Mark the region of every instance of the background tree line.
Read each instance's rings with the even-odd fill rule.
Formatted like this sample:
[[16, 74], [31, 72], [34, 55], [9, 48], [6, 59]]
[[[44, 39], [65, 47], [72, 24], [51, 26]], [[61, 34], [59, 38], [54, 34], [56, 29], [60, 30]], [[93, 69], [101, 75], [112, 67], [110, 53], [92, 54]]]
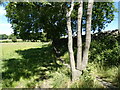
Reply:
[[20, 36], [16, 36], [13, 34], [8, 35], [4, 34], [0, 34], [0, 38], [1, 40], [6, 39], [13, 39], [11, 38], [15, 36], [17, 38], [15, 39], [20, 39]]

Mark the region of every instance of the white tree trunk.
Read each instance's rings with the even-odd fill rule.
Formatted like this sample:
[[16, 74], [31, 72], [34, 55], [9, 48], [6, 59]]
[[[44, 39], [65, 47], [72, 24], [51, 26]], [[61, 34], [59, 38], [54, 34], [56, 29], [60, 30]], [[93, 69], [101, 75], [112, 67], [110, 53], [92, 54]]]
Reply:
[[86, 67], [88, 62], [88, 55], [91, 41], [91, 25], [92, 13], [92, 9], [94, 0], [89, 0], [88, 3], [87, 15], [87, 19], [86, 30], [86, 37], [85, 48], [83, 54], [82, 68], [83, 71]]
[[71, 6], [69, 11], [68, 11], [66, 15], [67, 19], [67, 23], [68, 35], [68, 48], [70, 61], [70, 65], [72, 73], [72, 81], [76, 80], [75, 79], [75, 62], [74, 58], [73, 45], [72, 33], [71, 26], [71, 15], [74, 5], [74, 4], [73, 0], [72, 1]]
[[82, 62], [82, 39], [81, 32], [82, 34], [81, 30], [81, 27], [82, 23], [81, 25], [82, 20], [83, 8], [83, 0], [80, 0], [79, 4], [78, 13], [78, 23], [77, 36], [77, 69], [80, 70], [81, 70]]

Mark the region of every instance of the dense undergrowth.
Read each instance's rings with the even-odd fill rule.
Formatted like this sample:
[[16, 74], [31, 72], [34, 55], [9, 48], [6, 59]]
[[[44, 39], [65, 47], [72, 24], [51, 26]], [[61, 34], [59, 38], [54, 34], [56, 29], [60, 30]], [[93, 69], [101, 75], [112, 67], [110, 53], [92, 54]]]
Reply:
[[[73, 83], [72, 83], [70, 79], [71, 75], [69, 68], [68, 69], [65, 65], [64, 67], [61, 62], [57, 62], [57, 65], [56, 63], [56, 59], [53, 53], [52, 52], [52, 46], [48, 44], [44, 44], [44, 45], [36, 43], [37, 44], [33, 44], [31, 43], [27, 44], [26, 48], [24, 43], [21, 47], [21, 45], [16, 43], [16, 46], [14, 43], [14, 48], [13, 45], [4, 45], [3, 48], [3, 53], [4, 53], [2, 65], [2, 74], [3, 82], [2, 86], [3, 88], [7, 87], [28, 88], [55, 88], [105, 88], [95, 77], [99, 77], [108, 82], [111, 82], [114, 86], [119, 87], [120, 85], [120, 74], [119, 70], [120, 66], [120, 36], [115, 37], [113, 36], [104, 36], [99, 38], [92, 40], [89, 55], [89, 62], [87, 67], [85, 71], [84, 69], [82, 76], [81, 74], [80, 80]], [[64, 59], [66, 63], [70, 63], [69, 62], [68, 52], [66, 52], [60, 57]], [[11, 49], [8, 48], [12, 47]]]
[[103, 36], [96, 40], [93, 40], [91, 44], [89, 59], [89, 63], [91, 64], [92, 62], [92, 65], [91, 66], [95, 68], [91, 70], [96, 70], [96, 71], [95, 75], [99, 76], [99, 77], [108, 82], [111, 82], [114, 86], [119, 87], [120, 87], [120, 72], [119, 74], [120, 66], [120, 36], [114, 36], [110, 35], [112, 36]]
[[[96, 77], [98, 77], [107, 82], [113, 83], [112, 84], [113, 86], [120, 87], [120, 71], [119, 73], [120, 67], [120, 36], [114, 36], [110, 35], [108, 36], [104, 36], [97, 38], [93, 39], [91, 43], [91, 46], [89, 54], [89, 62], [87, 67], [85, 71], [84, 71], [82, 76], [80, 77], [80, 81], [75, 82], [73, 85], [70, 86], [73, 88], [105, 88], [101, 83], [96, 80]], [[69, 62], [68, 53], [61, 57], [64, 58]]]

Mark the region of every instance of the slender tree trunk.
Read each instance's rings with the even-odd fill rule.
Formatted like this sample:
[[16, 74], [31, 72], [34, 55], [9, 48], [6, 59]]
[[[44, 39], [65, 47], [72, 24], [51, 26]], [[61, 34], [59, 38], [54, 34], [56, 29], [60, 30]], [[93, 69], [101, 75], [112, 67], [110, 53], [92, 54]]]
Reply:
[[71, 15], [74, 5], [74, 4], [73, 0], [72, 0], [71, 7], [69, 11], [68, 11], [66, 15], [67, 17], [67, 22], [68, 36], [68, 49], [69, 53], [70, 63], [72, 74], [72, 81], [74, 81], [75, 77], [74, 70], [75, 72], [75, 63], [74, 58], [73, 45], [72, 33], [71, 26]]
[[77, 37], [77, 69], [80, 70], [81, 70], [82, 62], [82, 39], [81, 32], [82, 34], [81, 29], [82, 16], [83, 12], [83, 0], [80, 0], [78, 11], [78, 24]]
[[83, 71], [86, 67], [88, 62], [88, 54], [90, 46], [91, 40], [91, 23], [92, 13], [92, 9], [94, 0], [89, 0], [88, 3], [87, 15], [87, 19], [86, 30], [86, 37], [85, 48], [83, 54], [82, 68]]

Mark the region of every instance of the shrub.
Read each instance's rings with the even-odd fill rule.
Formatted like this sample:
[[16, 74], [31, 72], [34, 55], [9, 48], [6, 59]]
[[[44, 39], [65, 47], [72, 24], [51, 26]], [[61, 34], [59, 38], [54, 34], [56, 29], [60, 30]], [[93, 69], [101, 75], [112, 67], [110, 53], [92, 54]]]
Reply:
[[117, 39], [117, 37], [109, 36], [105, 36], [103, 37], [102, 37], [98, 40], [93, 40], [91, 43], [90, 53], [89, 58], [92, 63], [93, 61], [99, 63], [104, 66], [110, 66], [108, 67], [113, 66], [118, 66], [120, 63], [119, 59], [120, 61], [120, 48], [119, 43]]
[[16, 36], [13, 36], [12, 38], [12, 42], [17, 42], [17, 40]]
[[2, 41], [2, 43], [8, 43], [7, 39], [6, 41]]

